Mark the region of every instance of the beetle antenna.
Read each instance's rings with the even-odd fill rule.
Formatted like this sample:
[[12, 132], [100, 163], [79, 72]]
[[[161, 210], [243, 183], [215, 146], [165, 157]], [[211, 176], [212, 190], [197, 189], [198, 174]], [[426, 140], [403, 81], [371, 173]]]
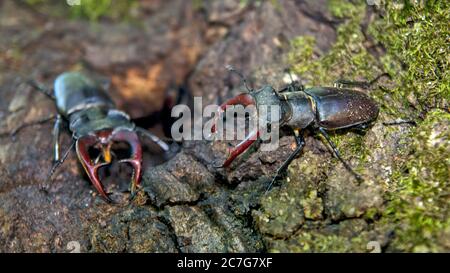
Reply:
[[248, 87], [250, 86], [248, 86], [246, 77], [240, 72], [236, 70], [233, 66], [229, 65], [226, 65], [226, 68], [228, 71], [236, 73], [241, 79], [243, 81], [244, 85], [247, 90], [247, 91], [251, 92], [254, 90]]

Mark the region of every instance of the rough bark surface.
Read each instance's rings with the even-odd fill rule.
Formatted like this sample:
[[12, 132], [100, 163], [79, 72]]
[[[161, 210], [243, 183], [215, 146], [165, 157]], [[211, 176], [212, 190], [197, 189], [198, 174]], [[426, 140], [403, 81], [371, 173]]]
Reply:
[[[368, 182], [358, 185], [317, 137], [308, 134], [304, 154], [290, 166], [299, 172], [265, 196], [265, 189], [276, 169], [293, 149], [293, 136], [281, 137], [279, 150], [272, 152], [253, 151], [236, 161], [230, 169], [216, 169], [213, 164], [224, 159], [228, 148], [227, 144], [202, 141], [185, 141], [177, 154], [160, 164], [147, 164], [142, 179], [144, 192], [132, 203], [127, 202], [128, 193], [122, 191], [129, 184], [127, 172], [119, 167], [105, 175], [106, 187], [120, 205], [105, 204], [98, 196], [81, 169], [74, 152], [56, 173], [48, 195], [40, 191], [52, 163], [51, 121], [27, 127], [12, 137], [7, 134], [19, 126], [45, 118], [55, 113], [54, 103], [24, 84], [24, 77], [34, 78], [49, 86], [57, 75], [65, 70], [81, 69], [110, 80], [112, 97], [120, 108], [136, 119], [162, 109], [166, 92], [176, 92], [181, 85], [194, 96], [202, 96], [204, 104], [218, 104], [244, 90], [237, 77], [227, 72], [224, 65], [231, 64], [249, 76], [251, 86], [259, 87], [267, 83], [279, 87], [284, 84], [285, 55], [289, 50], [289, 41], [300, 35], [316, 36], [318, 54], [328, 51], [336, 37], [336, 25], [326, 8], [326, 1], [257, 1], [244, 4], [239, 0], [205, 1], [201, 7], [195, 7], [192, 1], [154, 1], [146, 7], [146, 15], [137, 23], [89, 22], [42, 16], [37, 12], [11, 1], [0, 1], [0, 252], [68, 252], [78, 242], [82, 252], [219, 252], [299, 251], [313, 236], [338, 235], [350, 238], [365, 231], [367, 241], [376, 239], [384, 245], [388, 243], [390, 230], [377, 230], [364, 216], [369, 209], [380, 210], [383, 205], [384, 186], [379, 182], [389, 177], [382, 164], [395, 157], [399, 137], [407, 132], [408, 126], [400, 128], [383, 147], [392, 148], [375, 150], [371, 155], [373, 167], [362, 171]], [[386, 129], [378, 122], [363, 140], [368, 144], [377, 142]], [[63, 147], [67, 147], [70, 141], [67, 133], [63, 140]], [[146, 150], [146, 158], [154, 158], [150, 150]]]

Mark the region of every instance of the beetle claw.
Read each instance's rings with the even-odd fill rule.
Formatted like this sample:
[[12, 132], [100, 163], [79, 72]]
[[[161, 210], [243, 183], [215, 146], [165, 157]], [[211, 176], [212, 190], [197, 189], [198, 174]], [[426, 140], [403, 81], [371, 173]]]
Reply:
[[[218, 119], [222, 117], [223, 112], [225, 111], [228, 106], [235, 105], [240, 105], [247, 106], [256, 104], [254, 98], [250, 94], [244, 93], [232, 98], [228, 100], [221, 105], [218, 108], [213, 126], [212, 125], [211, 130], [212, 134], [217, 132], [217, 127], [216, 127]], [[259, 131], [254, 130], [241, 142], [232, 149], [229, 153], [228, 157], [222, 165], [218, 166], [215, 165], [214, 167], [225, 168], [229, 166], [234, 160], [238, 156], [248, 149], [250, 145], [254, 143], [259, 135]]]
[[93, 185], [99, 193], [107, 202], [113, 202], [108, 196], [104, 190], [103, 186], [98, 176], [98, 170], [99, 168], [109, 164], [110, 163], [96, 163], [90, 158], [89, 154], [88, 149], [93, 146], [98, 142], [96, 136], [90, 135], [81, 138], [77, 140], [76, 145], [76, 152], [82, 165], [91, 181]]
[[128, 159], [123, 159], [118, 162], [123, 163], [128, 163], [132, 165], [133, 169], [133, 176], [131, 186], [131, 195], [133, 195], [140, 184], [140, 180], [142, 171], [142, 149], [141, 144], [138, 137], [136, 133], [132, 131], [121, 130], [112, 135], [111, 141], [121, 141], [125, 142], [129, 144], [131, 148], [131, 157]]
[[254, 130], [242, 141], [237, 145], [230, 151], [228, 156], [224, 163], [223, 163], [221, 167], [228, 167], [234, 160], [237, 157], [245, 151], [258, 139], [259, 135], [259, 131], [255, 130]]
[[[131, 148], [131, 158], [127, 159], [123, 159], [118, 162], [123, 163], [127, 163], [131, 164], [134, 170], [131, 186], [131, 194], [133, 195], [137, 187], [139, 186], [142, 169], [142, 150], [140, 142], [135, 132], [127, 130], [122, 130], [114, 131], [109, 130], [105, 131], [100, 131], [95, 133], [95, 134], [84, 136], [77, 140], [76, 145], [76, 151], [80, 161], [91, 181], [93, 185], [102, 197], [108, 202], [112, 202], [105, 191], [98, 175], [98, 170], [102, 167], [110, 164], [111, 160], [111, 146], [114, 141], [119, 142], [119, 141], [128, 143]], [[99, 163], [91, 159], [89, 153], [89, 148], [101, 145], [103, 155], [104, 163]]]
[[222, 115], [228, 106], [235, 105], [242, 105], [244, 106], [255, 105], [255, 101], [253, 97], [249, 94], [245, 93], [238, 95], [228, 100], [221, 105], [219, 107], [217, 111], [213, 125], [211, 129], [212, 134], [217, 132], [216, 124], [219, 118], [222, 118]]

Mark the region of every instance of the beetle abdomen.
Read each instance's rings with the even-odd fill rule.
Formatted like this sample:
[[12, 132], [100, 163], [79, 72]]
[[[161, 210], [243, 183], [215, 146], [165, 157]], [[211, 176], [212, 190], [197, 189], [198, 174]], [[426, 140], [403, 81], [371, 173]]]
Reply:
[[82, 74], [77, 72], [66, 72], [57, 77], [54, 84], [54, 93], [58, 109], [61, 114], [67, 116], [78, 110], [89, 108], [91, 106], [103, 106], [109, 108], [113, 108], [114, 104], [113, 102], [100, 86], [90, 79]]
[[371, 122], [377, 118], [379, 111], [379, 109], [374, 100], [364, 93], [359, 91], [327, 87], [317, 87], [304, 90], [313, 100], [315, 104], [316, 114], [317, 115], [316, 120], [319, 126], [329, 130], [345, 128]]

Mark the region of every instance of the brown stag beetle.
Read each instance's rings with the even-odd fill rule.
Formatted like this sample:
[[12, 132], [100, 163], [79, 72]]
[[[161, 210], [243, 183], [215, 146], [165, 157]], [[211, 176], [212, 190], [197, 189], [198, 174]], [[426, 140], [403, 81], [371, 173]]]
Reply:
[[[328, 135], [327, 131], [350, 128], [361, 130], [367, 129], [378, 117], [379, 109], [375, 101], [366, 94], [356, 90], [342, 88], [346, 85], [368, 88], [383, 76], [390, 76], [386, 73], [382, 74], [369, 82], [358, 82], [343, 80], [335, 81], [335, 87], [314, 87], [306, 88], [298, 81], [294, 81], [291, 76], [291, 83], [277, 92], [272, 86], [266, 86], [258, 90], [254, 90], [248, 87], [246, 78], [231, 66], [227, 66], [228, 70], [237, 74], [242, 80], [248, 92], [240, 94], [224, 102], [219, 108], [216, 116], [221, 117], [229, 105], [255, 106], [258, 110], [262, 105], [276, 105], [281, 107], [279, 126], [286, 126], [292, 129], [296, 140], [296, 148], [278, 169], [267, 190], [269, 190], [278, 177], [301, 152], [305, 144], [303, 133], [305, 129], [320, 133], [327, 141], [335, 155], [343, 164], [348, 171], [361, 183], [362, 179], [341, 156], [336, 146]], [[255, 128], [246, 138], [232, 149], [221, 167], [228, 167], [234, 159], [246, 150], [258, 139], [260, 132]], [[212, 133], [217, 133], [216, 122], [212, 128]]]
[[[142, 148], [137, 133], [146, 137], [156, 144], [167, 154], [172, 148], [162, 140], [148, 131], [135, 125], [127, 114], [118, 110], [112, 100], [99, 83], [78, 72], [66, 72], [61, 74], [55, 79], [53, 92], [33, 80], [29, 80], [28, 83], [54, 101], [58, 111], [53, 131], [54, 145], [54, 163], [49, 175], [49, 179], [57, 168], [63, 163], [74, 146], [79, 160], [93, 185], [102, 197], [108, 202], [113, 202], [104, 189], [98, 174], [100, 168], [111, 163], [114, 154], [111, 150], [113, 143], [120, 142], [128, 144], [131, 150], [130, 157], [118, 161], [122, 163], [129, 163], [133, 168], [133, 173], [131, 187], [131, 197], [134, 196], [139, 186], [142, 172]], [[72, 142], [70, 146], [61, 157], [60, 150], [60, 131], [65, 122], [72, 134]], [[92, 158], [92, 149], [99, 151], [96, 158]]]

